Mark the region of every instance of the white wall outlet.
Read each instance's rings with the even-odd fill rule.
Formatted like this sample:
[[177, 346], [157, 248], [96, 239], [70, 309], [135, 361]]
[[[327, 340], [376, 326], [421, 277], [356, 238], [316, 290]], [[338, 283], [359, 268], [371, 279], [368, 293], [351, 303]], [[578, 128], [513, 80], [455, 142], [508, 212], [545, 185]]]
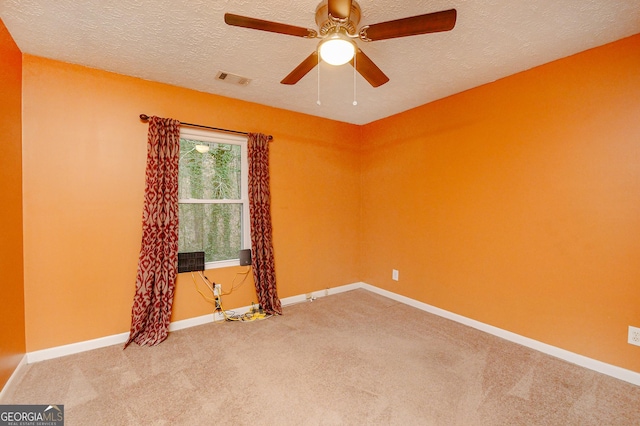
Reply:
[[393, 269], [392, 272], [392, 279], [395, 281], [399, 281], [399, 271], [395, 269]]
[[221, 292], [221, 284], [215, 284], [214, 287], [214, 296], [220, 296]]
[[629, 326], [628, 337], [628, 343], [633, 345], [640, 346], [640, 328], [638, 327]]

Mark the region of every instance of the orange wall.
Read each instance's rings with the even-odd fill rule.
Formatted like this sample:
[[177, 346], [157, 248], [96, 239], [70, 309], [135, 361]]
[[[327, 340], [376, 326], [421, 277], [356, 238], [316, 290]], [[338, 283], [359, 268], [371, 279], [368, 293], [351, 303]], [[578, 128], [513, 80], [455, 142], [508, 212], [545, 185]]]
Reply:
[[[627, 344], [627, 326], [640, 326], [640, 35], [572, 56], [365, 126], [363, 130], [362, 214], [362, 281], [494, 326], [640, 373], [640, 348]], [[399, 269], [399, 282], [391, 281], [392, 268]]]
[[[246, 131], [258, 131], [274, 135], [270, 154], [275, 263], [280, 298], [358, 281], [358, 266], [351, 255], [357, 251], [359, 199], [358, 127], [277, 109], [31, 56], [24, 55], [24, 234], [27, 350], [33, 351], [120, 333], [128, 332], [140, 241], [147, 126], [138, 119], [140, 113], [176, 118], [183, 121]], [[210, 314], [213, 308], [196, 291], [190, 274], [184, 274], [178, 279], [172, 321]], [[222, 299], [227, 309], [248, 305], [257, 298], [250, 279], [235, 293]], [[207, 271], [209, 279], [222, 284], [225, 292], [245, 267]], [[325, 134], [341, 136], [326, 139]]]
[[0, 210], [0, 271], [2, 271], [0, 322], [0, 388], [4, 386], [25, 353], [24, 290], [23, 267], [22, 198], [22, 145], [21, 124], [22, 54], [0, 19], [0, 94], [0, 145], [2, 149], [0, 156], [0, 183], [2, 203]]

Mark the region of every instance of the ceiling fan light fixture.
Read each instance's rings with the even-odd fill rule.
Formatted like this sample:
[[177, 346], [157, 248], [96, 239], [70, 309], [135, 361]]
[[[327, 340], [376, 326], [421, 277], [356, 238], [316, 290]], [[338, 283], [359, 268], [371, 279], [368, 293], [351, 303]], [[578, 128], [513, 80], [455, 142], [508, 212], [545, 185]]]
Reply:
[[336, 32], [326, 37], [323, 41], [320, 42], [319, 51], [320, 56], [323, 61], [336, 66], [342, 65], [352, 60], [355, 54], [356, 48], [355, 44], [346, 35], [341, 32]]

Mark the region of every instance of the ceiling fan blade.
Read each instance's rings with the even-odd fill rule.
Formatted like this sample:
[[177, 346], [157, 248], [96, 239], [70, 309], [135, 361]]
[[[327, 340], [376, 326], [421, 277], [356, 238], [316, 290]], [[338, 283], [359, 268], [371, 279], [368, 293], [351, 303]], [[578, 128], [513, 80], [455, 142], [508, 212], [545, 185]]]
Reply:
[[449, 31], [455, 26], [457, 14], [456, 9], [452, 9], [443, 11], [421, 15], [390, 21], [384, 22], [363, 27], [360, 32], [360, 38], [364, 41], [374, 41], [436, 32]]
[[295, 84], [317, 65], [319, 60], [317, 51], [315, 51], [310, 55], [301, 63], [288, 75], [281, 81], [281, 84], [291, 85]]
[[339, 20], [344, 20], [348, 19], [351, 12], [352, 2], [351, 0], [328, 0], [328, 13], [330, 16]]
[[268, 21], [227, 13], [225, 13], [224, 18], [225, 22], [229, 25], [277, 33], [288, 35], [311, 38], [315, 38], [317, 34], [316, 30]]
[[[375, 63], [358, 48], [355, 56], [356, 66], [356, 70], [375, 88], [387, 83], [389, 79], [375, 64]], [[353, 60], [350, 61], [351, 65], [353, 66]]]

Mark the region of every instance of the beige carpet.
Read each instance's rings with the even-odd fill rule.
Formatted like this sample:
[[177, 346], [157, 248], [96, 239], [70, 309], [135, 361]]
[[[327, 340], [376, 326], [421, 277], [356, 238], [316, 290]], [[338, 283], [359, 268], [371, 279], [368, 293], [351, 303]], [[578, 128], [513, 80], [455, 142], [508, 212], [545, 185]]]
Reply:
[[284, 316], [251, 323], [216, 323], [171, 333], [167, 341], [155, 348], [132, 346], [126, 350], [116, 346], [29, 365], [1, 403], [32, 404], [65, 404], [66, 425], [205, 425], [210, 424], [267, 425], [640, 425], [640, 387], [587, 370], [393, 301], [364, 290], [358, 290], [284, 308]]

